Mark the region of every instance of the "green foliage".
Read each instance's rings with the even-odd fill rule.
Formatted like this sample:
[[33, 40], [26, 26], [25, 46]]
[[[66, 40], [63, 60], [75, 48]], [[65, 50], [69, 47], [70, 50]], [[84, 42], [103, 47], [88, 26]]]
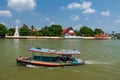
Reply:
[[[24, 25], [19, 29], [20, 36], [63, 36], [62, 33], [62, 26], [60, 25], [54, 24], [50, 26], [46, 26], [41, 29], [42, 30], [37, 31], [37, 29], [32, 25], [30, 30], [29, 28], [26, 24], [22, 24]], [[93, 36], [97, 34], [104, 33], [102, 29], [100, 29], [96, 28], [94, 31], [90, 28], [86, 26], [82, 26], [84, 27], [81, 27], [79, 31], [75, 30], [74, 31], [77, 36], [87, 36], [85, 37]], [[0, 25], [0, 37], [5, 37], [6, 31], [9, 36], [13, 36], [15, 31], [15, 28], [12, 28], [8, 29], [8, 32], [5, 26], [1, 24]], [[70, 30], [73, 29], [71, 28], [73, 27], [70, 27], [66, 29]]]
[[94, 34], [93, 30], [90, 28], [86, 26], [85, 26], [81, 27], [81, 29], [79, 31], [82, 36], [86, 36], [87, 37], [95, 35]]
[[5, 25], [1, 24], [0, 25], [0, 37], [3, 38], [4, 38], [7, 32], [7, 29]]
[[105, 32], [101, 29], [96, 28], [94, 31], [94, 35], [97, 35], [103, 33]]
[[120, 39], [120, 33], [116, 33], [114, 36], [115, 38]]
[[10, 28], [9, 30], [8, 28], [7, 35], [9, 36], [13, 36], [15, 32], [15, 28]]
[[73, 31], [75, 32], [76, 36], [80, 36], [80, 32], [76, 30]]
[[50, 36], [49, 28], [50, 27], [46, 26], [44, 27], [40, 30], [39, 31], [40, 36]]
[[62, 26], [58, 25], [54, 25], [54, 24], [50, 26], [49, 30], [52, 36], [61, 36], [62, 34]]
[[29, 36], [30, 34], [30, 30], [26, 24], [22, 24], [24, 25], [20, 28], [20, 36]]
[[40, 36], [61, 36], [62, 34], [62, 26], [58, 25], [51, 25], [50, 27], [46, 26], [44, 27], [40, 30], [39, 31]]

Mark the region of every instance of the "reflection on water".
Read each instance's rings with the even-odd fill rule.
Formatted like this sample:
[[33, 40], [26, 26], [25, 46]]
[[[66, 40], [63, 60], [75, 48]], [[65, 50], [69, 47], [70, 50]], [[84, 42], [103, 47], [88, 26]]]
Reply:
[[[0, 76], [0, 80], [42, 80], [56, 80], [58, 77], [58, 79], [67, 80], [90, 80], [119, 80], [120, 68], [120, 45], [120, 41], [118, 40], [89, 40], [71, 39], [73, 40], [67, 39], [0, 39], [0, 73], [2, 73]], [[86, 64], [87, 65], [74, 66], [56, 67], [50, 67], [36, 66], [30, 65], [24, 66], [20, 66], [16, 64], [16, 57], [20, 55], [26, 56], [30, 56], [31, 55], [27, 50], [27, 49], [32, 46], [33, 47], [39, 47], [55, 49], [76, 49], [81, 51], [82, 55], [80, 55], [83, 60], [85, 60]]]
[[14, 47], [15, 48], [19, 48], [19, 39], [13, 39], [14, 45], [13, 43]]

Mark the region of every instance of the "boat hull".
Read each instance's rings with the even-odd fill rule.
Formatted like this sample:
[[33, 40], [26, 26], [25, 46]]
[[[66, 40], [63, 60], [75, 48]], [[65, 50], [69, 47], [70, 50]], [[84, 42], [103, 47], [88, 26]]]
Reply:
[[70, 66], [81, 65], [85, 64], [84, 61], [80, 63], [76, 63], [64, 62], [65, 63], [61, 62], [50, 62], [40, 61], [30, 60], [29, 57], [18, 57], [16, 60], [17, 64], [24, 65], [28, 65], [29, 64], [33, 65], [42, 66], [52, 67], [65, 66]]

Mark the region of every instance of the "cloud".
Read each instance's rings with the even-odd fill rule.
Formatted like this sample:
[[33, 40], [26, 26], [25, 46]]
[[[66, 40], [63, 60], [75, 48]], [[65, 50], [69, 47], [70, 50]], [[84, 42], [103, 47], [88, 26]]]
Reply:
[[73, 2], [74, 3], [70, 3], [67, 7], [69, 9], [81, 8], [81, 5], [79, 3]]
[[7, 10], [0, 10], [0, 16], [8, 17], [12, 17], [12, 15], [11, 11]]
[[120, 19], [118, 19], [113, 22], [117, 23], [120, 23]]
[[53, 20], [48, 17], [44, 19], [49, 22], [49, 25], [58, 24], [60, 24], [53, 21]]
[[[85, 2], [85, 0], [82, 4], [74, 2], [69, 4], [68, 3], [67, 9], [80, 9], [84, 11], [81, 13], [86, 14], [95, 13], [96, 11], [96, 10], [91, 8], [92, 4], [91, 2]], [[63, 7], [63, 6], [62, 5], [62, 7]]]
[[61, 24], [54, 22], [52, 22], [49, 24], [50, 26], [56, 24], [54, 25], [59, 25]]
[[79, 16], [75, 15], [72, 15], [70, 18], [74, 21], [79, 20]]
[[101, 15], [106, 16], [110, 16], [110, 11], [103, 11], [102, 10]]
[[80, 28], [84, 25], [80, 24], [78, 24], [73, 27], [75, 31], [76, 30], [80, 30]]
[[13, 9], [17, 11], [29, 10], [33, 10], [36, 6], [36, 4], [35, 0], [7, 0], [8, 2], [8, 6]]
[[49, 18], [44, 19], [47, 21], [51, 21], [51, 19]]
[[83, 2], [83, 4], [81, 6], [82, 9], [89, 9], [91, 7], [92, 3], [90, 2]]
[[81, 13], [86, 14], [95, 13], [96, 11], [96, 10], [89, 8], [87, 9], [86, 9]]
[[62, 10], [66, 8], [64, 7], [63, 5], [60, 9]]
[[16, 24], [20, 24], [21, 23], [20, 20], [16, 20], [16, 22], [15, 20]]

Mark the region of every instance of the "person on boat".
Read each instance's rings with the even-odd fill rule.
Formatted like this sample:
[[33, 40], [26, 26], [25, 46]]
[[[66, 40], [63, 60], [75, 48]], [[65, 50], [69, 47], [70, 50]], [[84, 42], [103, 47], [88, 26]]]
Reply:
[[61, 61], [61, 57], [59, 56], [56, 57], [56, 58], [59, 63]]
[[62, 55], [61, 59], [63, 62], [67, 62], [68, 60], [68, 63], [71, 59], [71, 55]]

